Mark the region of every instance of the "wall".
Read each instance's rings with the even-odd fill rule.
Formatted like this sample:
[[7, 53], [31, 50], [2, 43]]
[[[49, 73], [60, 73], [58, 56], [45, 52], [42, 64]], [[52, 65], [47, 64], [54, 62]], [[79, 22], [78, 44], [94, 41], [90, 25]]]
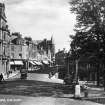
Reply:
[[28, 59], [28, 46], [26, 45], [22, 45], [22, 59]]
[[8, 70], [9, 66], [9, 62], [8, 64], [9, 61], [9, 56], [10, 58], [9, 54], [10, 54], [9, 50], [10, 52], [9, 47], [10, 33], [9, 32], [6, 18], [5, 13], [5, 5], [1, 3], [0, 4], [0, 30], [1, 28], [0, 33], [0, 56], [1, 54], [0, 59], [0, 74], [1, 72], [6, 73], [9, 69]]
[[11, 44], [11, 59], [22, 59], [22, 55], [23, 57], [22, 52], [22, 45], [19, 45]]

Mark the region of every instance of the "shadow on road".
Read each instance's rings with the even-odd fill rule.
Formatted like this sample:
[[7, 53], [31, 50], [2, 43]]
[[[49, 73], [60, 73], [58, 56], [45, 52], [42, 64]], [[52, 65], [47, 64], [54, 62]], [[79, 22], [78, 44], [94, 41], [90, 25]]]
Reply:
[[60, 97], [64, 94], [72, 94], [73, 92], [72, 86], [66, 86], [62, 84], [54, 83], [44, 82], [40, 81], [28, 80], [23, 80], [17, 79], [13, 81], [5, 81], [0, 84], [0, 94], [16, 95], [27, 96], [39, 97], [39, 96], [54, 97]]

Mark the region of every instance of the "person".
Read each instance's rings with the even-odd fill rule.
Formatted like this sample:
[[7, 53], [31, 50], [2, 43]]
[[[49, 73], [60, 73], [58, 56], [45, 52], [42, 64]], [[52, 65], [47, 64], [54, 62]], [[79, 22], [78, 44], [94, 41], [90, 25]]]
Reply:
[[3, 79], [4, 80], [3, 74], [1, 72], [0, 77], [0, 83]]
[[49, 73], [49, 78], [53, 77], [52, 76], [52, 73], [50, 71]]

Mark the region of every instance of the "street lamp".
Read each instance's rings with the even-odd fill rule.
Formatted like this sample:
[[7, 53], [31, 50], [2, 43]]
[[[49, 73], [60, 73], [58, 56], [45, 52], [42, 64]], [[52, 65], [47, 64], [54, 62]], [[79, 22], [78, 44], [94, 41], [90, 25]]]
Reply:
[[76, 59], [75, 61], [76, 65], [76, 69], [75, 78], [77, 84], [78, 82], [78, 67], [79, 59]]

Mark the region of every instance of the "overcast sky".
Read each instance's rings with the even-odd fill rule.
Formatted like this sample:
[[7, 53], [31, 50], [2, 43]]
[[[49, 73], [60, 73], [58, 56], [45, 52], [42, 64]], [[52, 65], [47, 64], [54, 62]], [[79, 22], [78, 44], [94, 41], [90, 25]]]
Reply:
[[73, 33], [73, 30], [75, 22], [75, 16], [72, 14], [71, 14], [69, 10], [70, 10], [69, 0], [5, 0], [6, 8], [6, 14], [8, 23], [10, 28], [12, 32], [20, 32], [23, 36], [31, 36], [33, 40], [42, 40], [45, 38], [50, 39], [53, 34], [53, 36], [55, 44], [56, 50], [66, 48], [67, 50], [70, 48], [69, 45], [69, 35]]

